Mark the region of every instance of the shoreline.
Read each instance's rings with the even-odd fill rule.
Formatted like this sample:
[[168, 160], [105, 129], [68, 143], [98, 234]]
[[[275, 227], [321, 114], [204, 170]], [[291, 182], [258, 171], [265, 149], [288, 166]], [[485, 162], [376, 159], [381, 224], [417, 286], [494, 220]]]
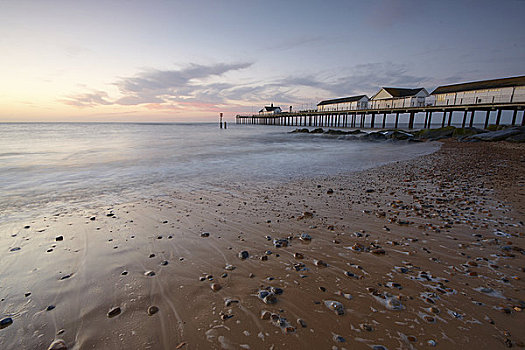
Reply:
[[[62, 338], [71, 350], [95, 347], [118, 348], [249, 348], [365, 348], [381, 345], [388, 349], [435, 346], [445, 348], [467, 345], [484, 349], [525, 344], [518, 325], [524, 323], [524, 225], [525, 145], [504, 143], [462, 143], [446, 140], [439, 151], [418, 158], [389, 164], [351, 174], [298, 180], [283, 184], [227, 185], [220, 192], [200, 191], [178, 191], [168, 197], [87, 210], [2, 226], [1, 245], [6, 247], [0, 273], [4, 277], [0, 293], [0, 318], [11, 317], [14, 323], [0, 330], [0, 344], [4, 348], [47, 348], [54, 339]], [[267, 287], [282, 288], [275, 304], [265, 304], [256, 294]], [[260, 319], [263, 309], [273, 313], [276, 320]], [[272, 242], [276, 237], [289, 246], [277, 248]], [[108, 317], [108, 310], [119, 306], [119, 315]], [[247, 260], [237, 257], [242, 250], [249, 253]], [[150, 306], [158, 306], [158, 312], [148, 316]], [[312, 239], [299, 240], [304, 232]], [[337, 315], [340, 303], [345, 314]]]

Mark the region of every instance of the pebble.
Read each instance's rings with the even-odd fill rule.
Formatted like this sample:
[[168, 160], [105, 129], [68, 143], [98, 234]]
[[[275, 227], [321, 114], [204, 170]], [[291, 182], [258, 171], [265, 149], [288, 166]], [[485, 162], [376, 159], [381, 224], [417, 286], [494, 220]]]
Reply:
[[231, 271], [235, 270], [236, 267], [232, 265], [229, 264], [225, 266], [225, 270]]
[[48, 348], [48, 350], [67, 350], [67, 346], [64, 340], [61, 339], [57, 339], [53, 341]]
[[294, 257], [295, 259], [299, 259], [299, 260], [304, 258], [304, 255], [301, 253], [294, 253]]
[[7, 317], [0, 320], [0, 329], [6, 328], [7, 327], [13, 323], [13, 321], [11, 317]]
[[344, 342], [346, 341], [344, 337], [340, 336], [341, 335], [334, 334], [333, 337], [334, 341], [343, 343]]
[[10, 249], [11, 252], [18, 251], [22, 248], [19, 247], [15, 247]]
[[301, 327], [306, 328], [307, 326], [306, 322], [303, 319], [299, 318], [297, 320], [297, 325], [298, 323]]
[[269, 320], [271, 316], [271, 313], [269, 311], [263, 310], [261, 313], [260, 319], [265, 320]]
[[61, 236], [58, 236], [54, 239], [57, 241], [63, 241], [64, 237], [63, 239], [63, 236], [59, 235]]
[[275, 294], [266, 290], [260, 290], [258, 293], [258, 298], [266, 304], [273, 304], [277, 302], [277, 297], [276, 299]]
[[156, 274], [155, 272], [150, 270], [151, 271], [147, 271], [143, 274], [146, 276], [152, 277], [156, 275]]
[[109, 310], [107, 314], [107, 317], [111, 318], [116, 316], [120, 314], [121, 312], [121, 308], [119, 307], [114, 307]]
[[247, 259], [249, 257], [249, 253], [246, 251], [242, 251], [238, 253], [238, 257], [242, 260]]
[[46, 309], [46, 311], [50, 311], [56, 308], [55, 307], [54, 305], [49, 305]]
[[159, 308], [156, 306], [150, 306], [147, 311], [148, 315], [151, 316], [155, 314], [159, 311]]
[[170, 263], [166, 260], [163, 261], [159, 264], [163, 266], [169, 265], [167, 264]]
[[200, 236], [204, 238], [205, 237], [209, 237], [210, 233], [208, 232], [202, 232]]
[[128, 274], [128, 271], [124, 271], [120, 274], [124, 276]]
[[333, 311], [338, 315], [344, 315], [344, 305], [339, 302], [331, 300], [327, 300], [325, 301], [324, 302], [326, 307]]
[[315, 266], [322, 267], [326, 267], [328, 266], [324, 261], [315, 259], [314, 260], [313, 262]]
[[373, 327], [371, 325], [367, 324], [360, 324], [360, 328], [364, 330], [369, 332], [373, 331]]
[[222, 290], [222, 286], [221, 285], [217, 283], [212, 283], [214, 284], [210, 284], [212, 285], [210, 286], [213, 291], [215, 291], [215, 292], [220, 290], [221, 288]]
[[311, 241], [311, 239], [312, 239], [310, 235], [306, 233], [302, 233], [299, 239], [306, 242]]

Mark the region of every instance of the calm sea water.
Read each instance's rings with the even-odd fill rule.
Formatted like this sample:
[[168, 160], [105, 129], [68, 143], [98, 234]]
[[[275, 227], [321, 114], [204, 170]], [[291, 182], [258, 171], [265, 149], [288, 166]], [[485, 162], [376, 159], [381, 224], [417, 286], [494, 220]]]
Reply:
[[407, 159], [432, 152], [438, 147], [434, 144], [376, 143], [345, 140], [334, 136], [293, 134], [286, 133], [294, 127], [230, 125], [227, 130], [220, 130], [216, 123], [175, 124], [51, 123], [0, 123], [0, 222], [40, 215], [48, 215], [59, 209], [99, 205], [109, 205], [138, 198], [148, 198], [179, 189], [218, 188], [224, 183], [258, 181], [287, 181], [294, 178], [330, 175], [369, 168], [392, 161]]

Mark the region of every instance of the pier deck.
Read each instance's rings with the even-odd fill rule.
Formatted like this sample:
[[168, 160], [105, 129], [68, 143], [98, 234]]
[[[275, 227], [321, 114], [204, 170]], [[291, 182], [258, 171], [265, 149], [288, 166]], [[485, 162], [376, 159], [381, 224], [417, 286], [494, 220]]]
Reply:
[[[485, 112], [482, 119], [485, 128], [489, 125], [492, 111], [495, 115], [495, 121], [490, 124], [500, 125], [502, 111], [507, 110], [513, 111], [511, 125], [518, 125], [518, 112], [521, 112], [520, 125], [525, 126], [525, 103], [503, 103], [499, 104], [484, 104], [466, 105], [409, 107], [380, 109], [368, 109], [333, 111], [313, 111], [285, 112], [273, 115], [236, 115], [236, 124], [250, 124], [318, 127], [367, 128], [385, 128], [387, 121], [391, 122], [394, 117], [394, 127], [398, 128], [400, 115], [409, 114], [408, 129], [413, 129], [416, 122], [416, 117], [423, 118], [419, 113], [424, 113], [423, 124], [424, 128], [448, 126], [452, 125], [473, 126], [476, 112]], [[453, 112], [462, 112], [462, 118], [460, 123], [453, 121]], [[433, 113], [440, 113], [435, 115], [433, 120]]]

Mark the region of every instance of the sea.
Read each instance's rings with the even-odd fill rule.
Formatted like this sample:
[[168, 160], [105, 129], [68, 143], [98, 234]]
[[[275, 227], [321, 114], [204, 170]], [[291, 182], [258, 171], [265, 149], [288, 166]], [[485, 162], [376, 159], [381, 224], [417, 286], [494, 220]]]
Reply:
[[238, 183], [270, 183], [292, 181], [296, 179], [344, 174], [370, 168], [391, 162], [409, 159], [434, 152], [440, 147], [437, 143], [370, 142], [351, 140], [343, 136], [290, 133], [295, 127], [228, 124], [228, 129], [220, 129], [218, 123], [0, 123], [0, 222], [50, 215], [58, 211], [97, 206], [107, 206], [139, 199], [152, 198], [181, 190], [219, 189]]

